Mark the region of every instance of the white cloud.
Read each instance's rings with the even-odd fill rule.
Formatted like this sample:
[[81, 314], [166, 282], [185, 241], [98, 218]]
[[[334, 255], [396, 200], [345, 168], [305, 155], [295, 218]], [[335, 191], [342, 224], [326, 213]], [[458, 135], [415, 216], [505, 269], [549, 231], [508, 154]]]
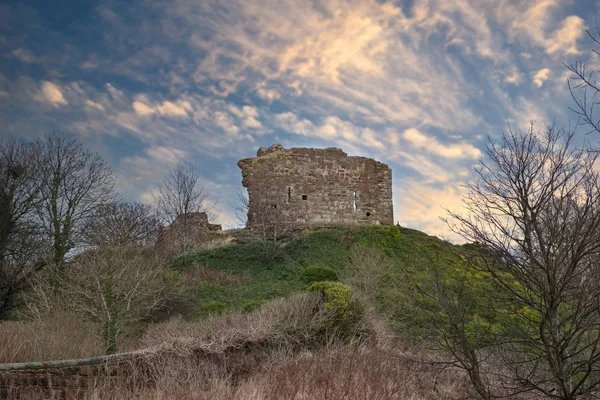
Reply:
[[151, 146], [144, 151], [155, 160], [170, 164], [175, 164], [186, 159], [189, 154], [185, 151], [170, 147], [162, 146]]
[[164, 101], [161, 105], [157, 106], [156, 109], [158, 113], [164, 116], [170, 116], [174, 117], [179, 116], [187, 116], [186, 105], [190, 108], [189, 103], [185, 104], [176, 104], [168, 101]]
[[236, 136], [240, 131], [239, 127], [235, 124], [233, 119], [230, 115], [225, 112], [221, 111], [214, 112], [214, 120], [216, 125], [222, 129], [228, 134], [232, 136]]
[[286, 112], [284, 113], [276, 114], [272, 117], [277, 127], [279, 127], [290, 133], [299, 135], [308, 136], [313, 135], [315, 130], [315, 126], [310, 120], [306, 119], [300, 119], [294, 114], [290, 112]]
[[353, 124], [351, 122], [345, 121], [335, 116], [328, 116], [323, 121], [321, 125], [313, 133], [318, 137], [322, 136], [340, 139], [369, 148], [376, 148], [383, 149], [384, 147], [383, 143], [377, 139], [377, 135], [371, 128], [360, 127]]
[[434, 137], [427, 136], [415, 128], [411, 128], [404, 131], [402, 135], [405, 140], [409, 142], [413, 146], [419, 149], [423, 149], [428, 152], [438, 156], [449, 158], [465, 158], [476, 159], [481, 156], [481, 151], [472, 145], [467, 143], [445, 145], [441, 143]]
[[358, 126], [348, 121], [343, 120], [336, 116], [328, 116], [323, 119], [319, 125], [316, 125], [308, 119], [301, 119], [291, 112], [287, 112], [274, 115], [272, 121], [277, 128], [283, 129], [289, 133], [297, 135], [308, 136], [335, 142], [338, 144], [344, 143], [366, 149], [376, 149], [383, 150], [385, 147], [380, 138], [384, 134], [376, 132], [370, 128]]
[[577, 16], [569, 16], [563, 20], [560, 28], [555, 31], [547, 43], [547, 53], [552, 54], [558, 52], [569, 54], [577, 54], [580, 52], [577, 48], [577, 40], [584, 36], [586, 27], [583, 19]]
[[[132, 106], [136, 113], [142, 116], [149, 116], [155, 114], [167, 117], [188, 117], [188, 111], [193, 112], [193, 110], [189, 102], [185, 101], [180, 101], [176, 103], [168, 101], [163, 101], [162, 103], [155, 106], [151, 106], [141, 101], [133, 101]], [[142, 100], [148, 99], [143, 95], [137, 97]]]
[[561, 0], [540, 0], [535, 2], [523, 1], [505, 4], [498, 13], [505, 22], [512, 21], [509, 34], [525, 43], [532, 43], [543, 48], [547, 54], [561, 53], [566, 54], [578, 54], [577, 40], [584, 36], [586, 27], [584, 21], [581, 17], [573, 15], [565, 17], [562, 21], [557, 20], [555, 15], [561, 6]]
[[542, 86], [545, 81], [549, 79], [551, 72], [552, 71], [548, 68], [543, 68], [536, 72], [533, 76], [533, 81], [534, 85], [538, 87], [538, 88]]
[[145, 116], [150, 115], [154, 113], [154, 109], [143, 103], [138, 101], [133, 101], [132, 105], [136, 113], [140, 115]]
[[67, 104], [60, 87], [56, 84], [48, 81], [43, 81], [40, 90], [35, 97], [38, 101], [48, 102], [55, 106], [63, 105]]
[[[269, 101], [278, 100], [300, 113], [328, 110], [340, 111], [344, 119], [398, 123], [410, 125], [427, 124], [442, 127], [467, 129], [479, 123], [480, 119], [465, 103], [471, 86], [461, 75], [456, 61], [445, 55], [443, 50], [423, 53], [422, 48], [437, 30], [444, 29], [451, 18], [439, 18], [435, 12], [410, 18], [406, 17], [400, 8], [387, 3], [337, 1], [315, 4], [301, 2], [268, 0], [264, 2], [234, 1], [223, 14], [203, 13], [197, 3], [189, 0], [182, 0], [165, 12], [191, 29], [197, 27], [208, 33], [190, 36], [190, 46], [202, 50], [203, 57], [194, 65], [193, 78], [197, 84], [205, 84], [216, 96], [226, 96], [237, 90], [242, 82], [255, 89], [258, 96]], [[463, 31], [460, 24], [454, 25], [452, 33], [465, 38], [478, 38], [482, 32], [488, 36], [476, 47], [482, 57], [505, 58], [505, 53], [497, 44], [497, 39], [487, 24], [479, 22], [480, 10], [461, 2], [468, 14], [469, 29]], [[449, 14], [462, 11], [446, 5], [453, 2], [440, 2], [434, 5]], [[178, 27], [172, 25], [174, 20], [167, 19], [162, 22], [165, 32], [177, 31]], [[302, 96], [302, 105], [296, 103], [296, 96]]]

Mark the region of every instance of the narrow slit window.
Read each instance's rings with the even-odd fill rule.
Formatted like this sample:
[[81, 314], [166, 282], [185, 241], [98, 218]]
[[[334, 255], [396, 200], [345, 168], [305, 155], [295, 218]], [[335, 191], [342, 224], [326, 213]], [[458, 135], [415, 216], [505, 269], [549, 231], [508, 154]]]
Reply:
[[355, 190], [353, 193], [353, 211], [356, 212], [357, 206], [357, 196]]
[[291, 187], [288, 187], [288, 203], [291, 202]]

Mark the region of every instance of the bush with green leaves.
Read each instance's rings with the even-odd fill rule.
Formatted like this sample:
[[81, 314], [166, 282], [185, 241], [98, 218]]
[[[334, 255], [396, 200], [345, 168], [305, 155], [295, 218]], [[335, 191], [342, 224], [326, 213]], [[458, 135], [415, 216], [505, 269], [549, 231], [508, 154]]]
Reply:
[[211, 316], [209, 315], [214, 315], [221, 314], [225, 311], [226, 307], [226, 306], [223, 302], [217, 301], [211, 301], [201, 305], [200, 308], [201, 314]]
[[366, 336], [367, 332], [361, 324], [364, 314], [364, 308], [362, 304], [359, 300], [352, 298], [352, 290], [349, 286], [340, 282], [322, 281], [311, 285], [307, 290], [311, 292], [320, 292], [323, 297], [322, 315], [323, 319], [321, 326], [323, 333], [333, 333], [341, 338], [348, 340], [360, 339], [362, 336]]
[[301, 280], [305, 283], [309, 285], [316, 282], [329, 281], [337, 281], [338, 277], [337, 273], [331, 268], [319, 265], [315, 265], [306, 268], [302, 271], [301, 276]]
[[244, 313], [249, 313], [256, 310], [262, 306], [265, 302], [264, 300], [252, 300], [254, 301], [249, 301], [245, 303], [242, 305], [242, 309]]

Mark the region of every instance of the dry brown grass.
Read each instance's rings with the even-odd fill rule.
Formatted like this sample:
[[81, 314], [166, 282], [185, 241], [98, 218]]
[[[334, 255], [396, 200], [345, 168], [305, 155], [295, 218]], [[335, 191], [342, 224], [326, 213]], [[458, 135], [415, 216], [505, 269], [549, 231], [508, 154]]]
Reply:
[[314, 312], [318, 310], [321, 299], [318, 293], [301, 292], [286, 298], [282, 298], [271, 301], [252, 313], [242, 314], [230, 314], [208, 318], [200, 323], [177, 318], [149, 327], [142, 340], [145, 347], [180, 349], [202, 349], [209, 352], [219, 352], [238, 343], [255, 343], [268, 341], [272, 345], [276, 343], [278, 347], [291, 346], [305, 339], [310, 339], [316, 324], [320, 324], [319, 315]]
[[401, 399], [406, 400], [429, 399], [463, 399], [471, 395], [470, 387], [464, 375], [456, 370], [434, 368], [426, 364], [401, 360], [383, 353], [371, 346], [331, 346], [317, 351], [292, 354], [278, 353], [276, 357], [268, 361], [254, 365], [242, 379], [228, 373], [225, 363], [218, 367], [195, 362], [191, 359], [169, 362], [168, 367], [156, 376], [153, 387], [131, 389], [114, 381], [106, 386], [87, 392], [86, 399], [174, 399], [257, 400], [344, 399], [348, 400], [379, 399]]
[[[90, 399], [259, 399], [263, 400], [288, 399], [458, 399], [467, 397], [470, 386], [463, 374], [456, 370], [438, 369], [430, 365], [392, 356], [380, 349], [381, 339], [355, 344], [345, 344], [333, 337], [316, 342], [311, 335], [323, 321], [315, 311], [319, 306], [320, 297], [315, 293], [301, 293], [286, 299], [277, 300], [250, 314], [240, 314], [210, 319], [201, 324], [188, 322], [178, 319], [154, 326], [144, 336], [144, 345], [157, 349], [154, 357], [139, 365], [134, 365], [132, 375], [124, 380], [110, 379], [85, 395]], [[421, 356], [417, 353], [411, 353], [415, 359]]]
[[[19, 362], [85, 358], [104, 354], [102, 342], [98, 337], [94, 336], [92, 332], [97, 332], [97, 326], [92, 323], [83, 321], [74, 314], [64, 311], [56, 311], [43, 317], [42, 319], [25, 322], [11, 321], [0, 322], [0, 363], [10, 363]], [[130, 350], [139, 346], [139, 340], [124, 338], [119, 344], [124, 351]]]

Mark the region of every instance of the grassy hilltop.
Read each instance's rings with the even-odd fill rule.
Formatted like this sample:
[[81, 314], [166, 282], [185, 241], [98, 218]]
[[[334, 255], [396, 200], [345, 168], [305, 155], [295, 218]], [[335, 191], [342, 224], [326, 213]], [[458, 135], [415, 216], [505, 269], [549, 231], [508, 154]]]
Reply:
[[[155, 385], [116, 381], [100, 388], [89, 388], [89, 395], [94, 398], [183, 398], [252, 399], [342, 398], [347, 399], [382, 398], [425, 398], [458, 399], [471, 394], [465, 375], [454, 369], [440, 368], [420, 361], [438, 357], [427, 340], [433, 321], [443, 327], [444, 316], [434, 302], [424, 295], [438, 277], [448, 287], [468, 280], [472, 287], [485, 289], [485, 278], [470, 274], [463, 261], [473, 248], [458, 246], [418, 231], [397, 226], [369, 226], [306, 230], [283, 242], [267, 258], [263, 246], [256, 242], [238, 243], [192, 253], [169, 262], [164, 276], [176, 283], [178, 298], [167, 313], [136, 327], [119, 340], [119, 351], [147, 348], [166, 349], [165, 355], [157, 358], [152, 368]], [[58, 313], [39, 321], [5, 323], [0, 331], [0, 362], [29, 361], [96, 356], [102, 353], [101, 342], [84, 332], [93, 332], [91, 322], [84, 322], [67, 313]], [[474, 307], [473, 330], [491, 323]], [[311, 284], [325, 279], [340, 281], [330, 284]], [[75, 337], [82, 346], [73, 346], [70, 338]], [[187, 376], [185, 385], [180, 383], [181, 376]], [[484, 292], [475, 295], [485, 299]]]
[[466, 247], [455, 245], [419, 231], [398, 226], [373, 226], [369, 227], [343, 227], [305, 231], [295, 238], [283, 244], [272, 258], [265, 258], [263, 247], [258, 243], [236, 244], [198, 252], [174, 261], [171, 268], [179, 274], [183, 288], [192, 306], [188, 313], [191, 318], [200, 319], [208, 315], [242, 311], [256, 308], [266, 301], [303, 290], [308, 286], [304, 275], [307, 268], [318, 266], [333, 269], [342, 281], [351, 284], [357, 291], [363, 286], [364, 295], [390, 317], [392, 325], [397, 325], [397, 313], [410, 311], [405, 304], [395, 304], [401, 302], [409, 302], [414, 288], [409, 283], [413, 281], [426, 282], [428, 273], [426, 266], [435, 265], [437, 271], [451, 278], [461, 254], [466, 254]]

